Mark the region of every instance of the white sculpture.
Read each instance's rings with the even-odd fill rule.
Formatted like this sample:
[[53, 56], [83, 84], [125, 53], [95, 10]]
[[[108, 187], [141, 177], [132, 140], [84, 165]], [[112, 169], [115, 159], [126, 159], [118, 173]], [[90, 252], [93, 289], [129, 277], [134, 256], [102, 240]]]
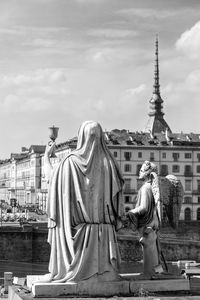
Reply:
[[93, 121], [86, 121], [81, 125], [78, 135], [77, 149], [73, 151], [53, 170], [49, 158], [56, 145], [47, 146], [45, 154], [45, 169], [49, 182], [48, 211], [47, 211], [49, 219], [48, 225], [49, 229], [48, 240], [51, 246], [48, 281], [52, 282], [66, 282], [70, 281], [77, 282], [90, 279], [95, 280], [110, 281], [118, 279], [118, 267], [120, 259], [116, 235], [116, 229], [121, 228], [121, 218], [124, 213], [123, 201], [121, 196], [123, 181], [119, 168], [107, 147], [104, 140], [101, 126], [97, 123]]
[[144, 183], [138, 193], [136, 207], [128, 212], [127, 216], [130, 221], [132, 229], [138, 231], [140, 239], [139, 240], [143, 249], [143, 276], [149, 279], [157, 273], [163, 273], [163, 264], [167, 268], [160, 245], [159, 232], [161, 226], [163, 205], [167, 214], [169, 222], [172, 227], [176, 227], [178, 223], [183, 197], [183, 188], [181, 182], [173, 175], [167, 175], [161, 182], [159, 179], [157, 173], [157, 168], [155, 164], [148, 161], [145, 161], [142, 166], [140, 171], [139, 178], [143, 180]]

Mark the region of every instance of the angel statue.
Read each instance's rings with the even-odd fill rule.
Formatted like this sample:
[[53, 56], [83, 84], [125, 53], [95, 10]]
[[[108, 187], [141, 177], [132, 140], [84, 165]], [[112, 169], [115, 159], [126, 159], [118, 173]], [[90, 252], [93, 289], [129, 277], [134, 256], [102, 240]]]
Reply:
[[181, 182], [173, 175], [168, 175], [161, 181], [159, 180], [158, 175], [157, 167], [153, 162], [145, 161], [140, 169], [139, 178], [144, 181], [143, 185], [138, 192], [137, 198], [136, 207], [128, 212], [127, 215], [131, 228], [138, 231], [139, 235], [139, 242], [141, 243], [143, 250], [143, 276], [146, 278], [150, 278], [158, 273], [164, 273], [163, 267], [167, 268], [164, 257], [161, 250], [159, 238], [159, 232], [162, 219], [163, 205], [164, 207], [170, 224], [173, 228], [177, 228], [183, 197], [183, 188]]

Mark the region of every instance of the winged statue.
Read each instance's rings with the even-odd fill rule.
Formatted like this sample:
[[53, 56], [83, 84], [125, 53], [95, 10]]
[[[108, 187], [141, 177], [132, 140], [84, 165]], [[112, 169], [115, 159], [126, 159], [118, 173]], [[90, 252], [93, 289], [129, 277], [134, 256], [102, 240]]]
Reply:
[[139, 241], [143, 249], [143, 273], [145, 277], [150, 278], [157, 273], [163, 273], [162, 262], [163, 261], [166, 269], [168, 270], [160, 245], [159, 236], [160, 227], [162, 226], [163, 214], [163, 210], [166, 213], [169, 223], [173, 228], [177, 228], [182, 204], [184, 191], [180, 180], [175, 175], [168, 175], [164, 178], [160, 178], [158, 175], [158, 170], [156, 165], [149, 161], [145, 161], [142, 166], [139, 173], [139, 179], [143, 180], [143, 184], [138, 192], [136, 206], [127, 213], [128, 225], [133, 231], [138, 231], [139, 237]]

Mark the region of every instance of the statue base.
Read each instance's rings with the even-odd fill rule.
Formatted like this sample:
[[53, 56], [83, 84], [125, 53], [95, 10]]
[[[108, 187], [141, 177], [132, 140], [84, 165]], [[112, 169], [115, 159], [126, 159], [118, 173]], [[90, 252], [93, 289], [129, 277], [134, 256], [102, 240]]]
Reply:
[[32, 299], [35, 297], [41, 297], [45, 299], [56, 298], [74, 297], [79, 298], [89, 298], [121, 296], [123, 297], [132, 296], [136, 296], [141, 290], [151, 294], [151, 293], [176, 292], [190, 292], [190, 287], [189, 280], [184, 278], [174, 279], [167, 278], [163, 279], [162, 278], [150, 280], [139, 279], [138, 274], [123, 274], [122, 279], [118, 281], [108, 282], [94, 282], [87, 280], [77, 283], [37, 283], [41, 276], [35, 276], [33, 275], [27, 276], [27, 287], [20, 288], [15, 286], [10, 287], [9, 292], [9, 299], [17, 300], [26, 299]]
[[91, 280], [86, 280], [76, 283], [72, 282], [60, 283], [52, 283], [54, 282], [46, 283], [38, 283], [39, 277], [41, 276], [27, 276], [27, 286], [29, 290], [31, 290], [34, 297], [59, 297], [63, 296], [72, 297], [76, 296], [77, 297], [109, 297], [115, 295], [129, 295], [129, 281], [123, 280], [117, 281], [103, 282], [99, 282]]

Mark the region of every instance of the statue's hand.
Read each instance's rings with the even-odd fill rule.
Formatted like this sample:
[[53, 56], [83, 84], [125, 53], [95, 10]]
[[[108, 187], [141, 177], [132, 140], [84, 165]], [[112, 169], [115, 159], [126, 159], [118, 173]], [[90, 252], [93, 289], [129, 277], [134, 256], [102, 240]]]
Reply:
[[55, 151], [56, 144], [57, 143], [53, 142], [50, 141], [46, 146], [45, 152], [45, 156], [49, 158], [50, 156], [51, 158], [52, 153], [56, 152]]
[[135, 209], [130, 209], [127, 214], [129, 213], [136, 214], [137, 213], [137, 209], [133, 208]]
[[122, 222], [126, 222], [127, 221], [127, 217], [125, 213], [122, 217], [121, 215], [121, 220]]
[[129, 227], [129, 223], [130, 223], [128, 216], [125, 214], [121, 217], [122, 227], [125, 228]]
[[49, 142], [46, 147], [44, 157], [44, 176], [47, 182], [48, 184], [51, 177], [53, 168], [50, 158], [55, 149], [55, 142]]

